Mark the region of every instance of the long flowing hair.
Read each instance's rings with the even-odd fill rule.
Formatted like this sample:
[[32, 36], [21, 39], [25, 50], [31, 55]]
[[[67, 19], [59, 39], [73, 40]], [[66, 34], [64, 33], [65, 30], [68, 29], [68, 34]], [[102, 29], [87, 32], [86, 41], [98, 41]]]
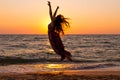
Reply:
[[57, 16], [54, 22], [54, 31], [58, 33], [59, 34], [65, 35], [64, 34], [64, 30], [70, 27], [70, 25], [68, 21], [68, 18], [66, 18], [62, 15], [61, 14]]

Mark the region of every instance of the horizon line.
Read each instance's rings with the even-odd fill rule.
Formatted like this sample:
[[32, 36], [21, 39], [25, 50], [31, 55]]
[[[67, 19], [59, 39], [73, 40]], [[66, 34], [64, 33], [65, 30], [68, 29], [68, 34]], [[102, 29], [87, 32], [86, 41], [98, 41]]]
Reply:
[[[74, 33], [71, 33], [67, 34], [64, 35], [120, 35], [120, 33], [115, 34], [117, 33], [92, 33], [88, 34], [87, 32], [87, 34], [81, 33], [82, 34], [78, 33], [79, 34]], [[8, 34], [10, 33], [1, 34], [0, 32], [0, 35], [49, 35], [47, 34], [42, 34], [44, 33], [38, 34], [29, 34], [17, 33], [16, 34], [14, 33]]]

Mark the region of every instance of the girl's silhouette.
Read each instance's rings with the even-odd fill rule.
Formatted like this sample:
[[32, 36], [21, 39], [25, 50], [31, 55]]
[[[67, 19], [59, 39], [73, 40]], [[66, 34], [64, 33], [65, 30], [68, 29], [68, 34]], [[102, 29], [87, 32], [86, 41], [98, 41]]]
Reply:
[[52, 12], [52, 10], [50, 1], [48, 1], [49, 10], [49, 14], [50, 16], [51, 22], [48, 26], [48, 31], [49, 41], [52, 47], [56, 54], [60, 55], [61, 57], [61, 61], [62, 61], [66, 58], [70, 61], [72, 61], [71, 57], [71, 53], [65, 50], [64, 47], [64, 46], [61, 40], [60, 35], [63, 34], [64, 36], [64, 29], [62, 28], [65, 28], [70, 27], [69, 22], [68, 22], [66, 17], [65, 19], [63, 15], [57, 15], [56, 17], [56, 14], [59, 8], [59, 7], [58, 5], [53, 15]]

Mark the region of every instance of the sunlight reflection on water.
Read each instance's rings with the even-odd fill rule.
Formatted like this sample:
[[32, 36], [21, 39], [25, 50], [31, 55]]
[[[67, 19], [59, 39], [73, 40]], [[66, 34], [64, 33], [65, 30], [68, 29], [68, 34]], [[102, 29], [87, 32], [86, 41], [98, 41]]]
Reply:
[[64, 72], [67, 68], [74, 67], [73, 65], [69, 64], [63, 64], [59, 63], [61, 64], [57, 63], [59, 64], [53, 63], [50, 63], [46, 64], [38, 64], [35, 66], [36, 70], [41, 69], [40, 72], [42, 71], [43, 72], [54, 73], [52, 74], [60, 73]]
[[45, 66], [48, 68], [62, 68], [66, 67], [62, 64], [49, 64]]
[[39, 68], [40, 68], [48, 70], [61, 70], [62, 71], [67, 68], [73, 67], [73, 65], [69, 64], [51, 64], [47, 63], [49, 64], [39, 64], [34, 67]]

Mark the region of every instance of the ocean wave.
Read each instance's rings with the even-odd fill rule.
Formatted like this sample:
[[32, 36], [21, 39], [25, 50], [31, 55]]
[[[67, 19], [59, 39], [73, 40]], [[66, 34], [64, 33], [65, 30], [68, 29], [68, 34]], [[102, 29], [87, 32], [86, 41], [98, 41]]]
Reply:
[[76, 68], [76, 66], [69, 69], [74, 70], [80, 70], [93, 69], [106, 68], [118, 66], [120, 66], [120, 65], [112, 63], [107, 63], [105, 64], [100, 64], [92, 65], [88, 66], [90, 65], [82, 66], [78, 66]]
[[13, 44], [9, 45], [9, 47], [21, 48], [27, 48], [27, 44]]
[[[79, 64], [78, 65], [76, 68], [77, 69], [91, 69], [102, 68], [116, 66], [118, 65], [114, 64], [108, 64], [111, 63], [119, 63], [120, 61], [120, 35], [66, 35], [62, 40], [66, 50], [68, 50], [71, 52], [73, 60], [72, 64]], [[55, 52], [51, 52], [51, 48], [52, 49], [49, 43], [47, 35], [0, 35], [0, 65], [2, 64], [4, 65], [9, 64], [9, 65], [13, 64], [17, 65], [18, 64], [34, 64], [38, 63], [42, 64], [51, 63], [58, 63], [67, 64], [67, 63], [71, 64], [68, 60], [64, 60], [63, 62], [60, 62], [60, 56], [55, 54], [54, 56], [53, 53]], [[90, 64], [92, 65], [81, 66], [80, 64], [85, 64], [83, 63]], [[107, 64], [99, 64], [99, 63], [103, 63], [102, 62]], [[98, 63], [96, 65], [93, 65], [94, 63]], [[74, 65], [73, 69], [75, 69], [75, 67]]]

